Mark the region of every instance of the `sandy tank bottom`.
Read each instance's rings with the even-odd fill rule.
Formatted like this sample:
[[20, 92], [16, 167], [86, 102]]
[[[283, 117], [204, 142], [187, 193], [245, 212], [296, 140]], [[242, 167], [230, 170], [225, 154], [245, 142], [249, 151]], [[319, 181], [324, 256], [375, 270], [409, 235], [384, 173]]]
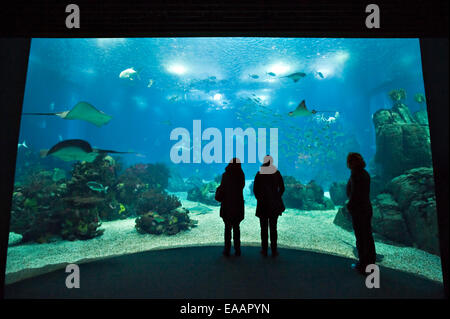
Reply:
[[[13, 246], [8, 247], [6, 271], [6, 285], [27, 278], [58, 269], [64, 268], [67, 263], [82, 263], [105, 258], [146, 251], [179, 247], [213, 245], [223, 245], [224, 224], [219, 216], [219, 206], [207, 206], [213, 210], [206, 214], [199, 214], [191, 213], [190, 218], [198, 221], [198, 226], [189, 230], [171, 236], [146, 234], [139, 234], [135, 228], [135, 218], [106, 222], [100, 227], [106, 230], [102, 236], [84, 241], [60, 241], [43, 244], [32, 243]], [[346, 257], [355, 259], [353, 252], [355, 241], [353, 233], [344, 230], [332, 223], [338, 209], [323, 211], [302, 211], [294, 209], [287, 209], [279, 219], [278, 226], [278, 239], [279, 247], [306, 250]], [[376, 241], [377, 254], [383, 256], [382, 261], [378, 262], [379, 265], [419, 275], [435, 281], [443, 282], [440, 257], [415, 248], [395, 246]], [[260, 246], [259, 220], [255, 215], [254, 201], [247, 201], [246, 206], [246, 217], [241, 224], [241, 241], [243, 246]], [[188, 209], [197, 206], [199, 203], [186, 200], [186, 193], [173, 193], [180, 198], [182, 205]]]

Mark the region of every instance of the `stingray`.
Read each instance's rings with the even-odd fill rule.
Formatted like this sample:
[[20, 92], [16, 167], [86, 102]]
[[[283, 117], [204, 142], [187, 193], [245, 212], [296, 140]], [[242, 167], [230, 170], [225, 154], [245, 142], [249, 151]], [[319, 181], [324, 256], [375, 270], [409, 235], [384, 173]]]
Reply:
[[41, 150], [40, 153], [41, 157], [44, 157], [52, 155], [64, 161], [83, 161], [90, 162], [94, 161], [97, 156], [101, 154], [109, 153], [122, 154], [137, 154], [134, 152], [124, 152], [111, 150], [93, 149], [89, 143], [83, 140], [79, 139], [68, 139], [70, 140], [65, 140], [58, 143], [48, 150]]
[[294, 83], [298, 82], [300, 79], [306, 76], [306, 74], [302, 72], [297, 72], [286, 76], [282, 76], [281, 78], [285, 78], [286, 77], [292, 79]]
[[22, 113], [22, 115], [55, 115], [63, 119], [72, 120], [83, 120], [93, 124], [99, 127], [107, 123], [113, 118], [109, 115], [108, 115], [101, 111], [97, 110], [94, 106], [89, 103], [85, 102], [78, 102], [72, 109], [67, 111], [48, 113]]
[[314, 110], [309, 111], [306, 106], [305, 101], [306, 100], [302, 100], [295, 110], [288, 113], [289, 116], [299, 116], [304, 117], [308, 116], [313, 115], [320, 112], [336, 112], [334, 111], [317, 111], [313, 109]]
[[211, 212], [214, 211], [206, 206], [201, 205], [197, 205], [197, 206], [188, 209], [188, 210], [193, 213], [200, 214], [206, 214]]

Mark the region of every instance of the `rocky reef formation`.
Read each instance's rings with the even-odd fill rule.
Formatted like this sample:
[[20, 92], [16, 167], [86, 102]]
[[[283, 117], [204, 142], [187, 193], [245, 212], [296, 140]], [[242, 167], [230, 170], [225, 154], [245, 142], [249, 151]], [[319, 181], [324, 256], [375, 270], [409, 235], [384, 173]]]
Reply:
[[334, 182], [331, 184], [329, 189], [330, 197], [334, 205], [340, 205], [338, 206], [344, 205], [346, 200], [347, 200], [346, 189], [346, 184], [348, 183], [340, 181], [342, 182]]
[[139, 163], [126, 169], [119, 177], [116, 187], [116, 191], [118, 192], [117, 199], [122, 202], [127, 204], [131, 204], [136, 196], [136, 194], [139, 194], [149, 189], [155, 189], [161, 191], [168, 187], [169, 179], [169, 169], [163, 164], [145, 164]]
[[187, 199], [193, 201], [197, 201], [209, 205], [220, 206], [220, 202], [215, 200], [215, 194], [216, 190], [220, 183], [221, 176], [219, 175], [215, 180], [208, 183], [204, 183], [200, 186], [195, 187], [188, 191]]
[[431, 167], [431, 156], [430, 141], [427, 114], [424, 110], [411, 114], [407, 106], [402, 103], [406, 96], [406, 92], [403, 89], [391, 91], [389, 94], [394, 103], [392, 109], [381, 109], [373, 114], [373, 122], [375, 127], [376, 139], [376, 149], [375, 162], [379, 167], [381, 172], [380, 177], [386, 181], [405, 172], [410, 169], [420, 167]]
[[14, 188], [11, 214], [10, 231], [22, 235], [22, 242], [32, 241], [44, 243], [61, 238], [70, 240], [91, 238], [101, 235], [102, 231], [97, 229], [101, 224], [99, 220], [99, 210], [98, 205], [105, 199], [91, 195], [86, 196], [86, 192], [81, 196], [81, 190], [77, 188], [78, 182], [76, 171], [80, 167], [74, 168], [74, 174], [70, 180], [65, 178], [66, 174], [59, 169], [48, 171], [38, 171], [30, 174], [24, 182]]
[[13, 246], [21, 243], [22, 239], [22, 235], [14, 233], [15, 232], [10, 232], [9, 235], [8, 242], [8, 246]]
[[[403, 245], [413, 246], [434, 254], [439, 254], [438, 230], [436, 204], [434, 188], [433, 172], [431, 168], [424, 167], [412, 169], [397, 177], [392, 179], [386, 186], [385, 190], [379, 194], [372, 200], [373, 212], [372, 227], [374, 232], [379, 234], [385, 238]], [[351, 222], [351, 218], [345, 206], [340, 208], [333, 222], [347, 230], [352, 230]]]
[[[333, 182], [330, 186], [329, 193], [330, 193], [330, 197], [334, 204], [340, 206], [344, 205], [347, 200], [346, 189], [347, 181], [341, 181], [337, 182]], [[371, 200], [375, 198], [379, 194], [383, 192], [386, 186], [386, 182], [381, 179], [378, 175], [371, 176], [370, 195]]]
[[[114, 187], [117, 183], [117, 178], [120, 167], [110, 155], [99, 156], [92, 162], [75, 162], [71, 173], [72, 177], [67, 183], [69, 198], [65, 198], [69, 207], [74, 206], [88, 206], [89, 204], [82, 201], [92, 201], [91, 206], [91, 210], [95, 207], [98, 214], [98, 218], [102, 220], [113, 220], [127, 217], [128, 213], [123, 211], [119, 213], [120, 209], [116, 201], [116, 195], [114, 191]], [[89, 186], [93, 184], [95, 187]]]
[[[159, 223], [164, 228], [162, 233], [174, 234], [193, 225], [177, 198], [169, 196], [163, 191], [168, 185], [169, 172], [166, 166], [162, 164], [137, 164], [120, 173], [122, 164], [107, 154], [96, 158], [93, 162], [76, 162], [72, 167], [70, 174], [59, 168], [51, 170], [42, 170], [40, 166], [30, 173], [20, 183], [16, 183], [14, 188], [10, 227], [10, 231], [21, 235], [23, 242], [32, 241], [43, 243], [60, 239], [70, 240], [87, 239], [102, 235], [101, 221], [121, 219], [136, 216], [141, 216], [150, 213], [158, 214], [167, 218], [167, 223]], [[139, 231], [145, 231], [146, 227], [140, 227]]]
[[56, 215], [58, 210], [62, 210], [64, 202], [61, 199], [65, 194], [67, 190], [64, 181], [54, 182], [52, 178], [54, 172], [50, 171], [34, 171], [28, 176], [24, 182], [19, 185], [15, 185], [13, 193], [10, 226], [10, 231], [22, 235], [24, 242], [34, 240], [43, 242], [48, 238], [59, 233], [60, 229], [59, 222]]
[[410, 170], [392, 180], [387, 186], [387, 191], [398, 204], [399, 210], [401, 211], [411, 238], [412, 242], [419, 248], [435, 254], [439, 254], [438, 226], [435, 194], [433, 174], [432, 168], [423, 167]]
[[185, 183], [188, 189], [188, 191], [194, 188], [198, 188], [202, 187], [204, 183], [202, 178], [201, 177], [196, 175], [193, 175], [188, 178], [187, 179]]
[[160, 234], [173, 235], [179, 232], [196, 226], [196, 221], [191, 220], [189, 217], [189, 211], [181, 207], [181, 204], [177, 197], [172, 195], [167, 195], [166, 193], [155, 190], [147, 190], [139, 197], [137, 207], [138, 216], [136, 220], [136, 229], [141, 233]]
[[325, 210], [334, 208], [333, 202], [328, 198], [324, 196], [324, 192], [322, 188], [314, 181], [310, 181], [308, 184], [304, 185], [291, 176], [284, 176], [285, 191], [283, 195], [283, 200], [286, 207], [299, 209], [304, 210]]
[[62, 238], [67, 240], [86, 239], [90, 239], [102, 235], [104, 231], [103, 229], [98, 229], [101, 225], [99, 217], [99, 210], [98, 205], [104, 201], [102, 198], [96, 197], [69, 197], [64, 199], [68, 204], [63, 211], [61, 211], [59, 215], [61, 222], [61, 231], [60, 233]]
[[[413, 246], [434, 254], [439, 254], [436, 204], [434, 192], [434, 186], [427, 112], [424, 109], [412, 114], [404, 103], [406, 96], [406, 90], [400, 89], [389, 92], [393, 105], [391, 109], [381, 109], [374, 113], [373, 118], [376, 136], [376, 154], [373, 161], [374, 165], [369, 165], [375, 173], [371, 179], [371, 198], [373, 209], [372, 227], [374, 232], [387, 240], [403, 245]], [[351, 219], [345, 205], [338, 211], [334, 223], [348, 230], [352, 230]]]

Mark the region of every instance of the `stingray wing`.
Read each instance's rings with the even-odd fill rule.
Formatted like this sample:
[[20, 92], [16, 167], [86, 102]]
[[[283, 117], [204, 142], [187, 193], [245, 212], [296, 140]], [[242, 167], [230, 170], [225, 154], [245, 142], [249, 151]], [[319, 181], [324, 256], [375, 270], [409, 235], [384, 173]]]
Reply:
[[95, 159], [99, 154], [95, 152], [92, 152], [88, 153], [81, 149], [82, 148], [74, 147], [67, 147], [54, 152], [51, 155], [60, 159], [60, 160], [67, 161], [82, 161], [91, 162], [95, 160]]
[[64, 161], [83, 161], [92, 162], [96, 157], [99, 153], [94, 152], [89, 143], [83, 140], [77, 139], [71, 139], [62, 141], [53, 146], [51, 149], [46, 152], [42, 151], [40, 156], [47, 156], [51, 155], [60, 159]]
[[47, 155], [51, 155], [53, 153], [66, 148], [71, 147], [78, 148], [82, 150], [83, 152], [88, 153], [93, 152], [93, 150], [90, 144], [86, 141], [79, 139], [68, 139], [70, 140], [65, 140], [60, 142], [56, 144], [49, 150], [48, 149]]
[[302, 77], [306, 76], [306, 74], [301, 72], [297, 72], [299, 73], [294, 73], [287, 76], [289, 78], [293, 80], [294, 82], [295, 83], [299, 81]]
[[302, 100], [300, 104], [297, 106], [296, 111], [307, 111], [305, 100]]
[[94, 106], [89, 103], [85, 102], [79, 102], [65, 115], [64, 119], [74, 119], [83, 120], [91, 123], [99, 127], [109, 122], [112, 118], [112, 116], [108, 115], [101, 111], [97, 110]]
[[308, 116], [312, 114], [311, 112], [307, 110], [305, 100], [302, 100], [300, 104], [297, 107], [294, 112], [295, 115], [298, 116]]

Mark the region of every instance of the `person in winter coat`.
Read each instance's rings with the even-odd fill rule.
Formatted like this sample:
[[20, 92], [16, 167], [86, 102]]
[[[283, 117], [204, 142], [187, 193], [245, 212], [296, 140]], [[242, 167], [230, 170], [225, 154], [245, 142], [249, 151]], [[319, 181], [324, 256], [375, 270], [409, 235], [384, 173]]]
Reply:
[[351, 171], [351, 175], [348, 181], [346, 191], [349, 199], [347, 208], [352, 218], [352, 222], [356, 241], [356, 245], [358, 252], [359, 262], [351, 266], [364, 275], [366, 268], [369, 264], [375, 264], [376, 258], [376, 254], [374, 241], [372, 233], [371, 221], [373, 212], [370, 200], [370, 174], [364, 169], [366, 165], [362, 157], [359, 153], [349, 153], [347, 157], [347, 166]]
[[233, 231], [233, 238], [235, 254], [237, 256], [241, 256], [240, 239], [240, 223], [244, 218], [244, 206], [243, 189], [245, 185], [245, 176], [238, 158], [233, 158], [227, 166], [221, 180], [220, 186], [217, 188], [215, 197], [217, 201], [221, 202], [220, 215], [225, 225], [224, 240], [225, 240], [223, 253], [226, 257], [230, 255], [231, 243], [231, 236]]
[[264, 164], [261, 165], [260, 170], [256, 175], [254, 180], [253, 189], [254, 194], [257, 200], [256, 216], [260, 218], [261, 236], [261, 244], [262, 248], [261, 253], [263, 256], [267, 256], [268, 246], [268, 227], [270, 230], [270, 241], [272, 256], [276, 256], [279, 254], [277, 248], [277, 224], [278, 216], [280, 216], [285, 209], [285, 208], [282, 198], [285, 188], [283, 179], [280, 173], [273, 164], [273, 158], [268, 155], [264, 159]]

